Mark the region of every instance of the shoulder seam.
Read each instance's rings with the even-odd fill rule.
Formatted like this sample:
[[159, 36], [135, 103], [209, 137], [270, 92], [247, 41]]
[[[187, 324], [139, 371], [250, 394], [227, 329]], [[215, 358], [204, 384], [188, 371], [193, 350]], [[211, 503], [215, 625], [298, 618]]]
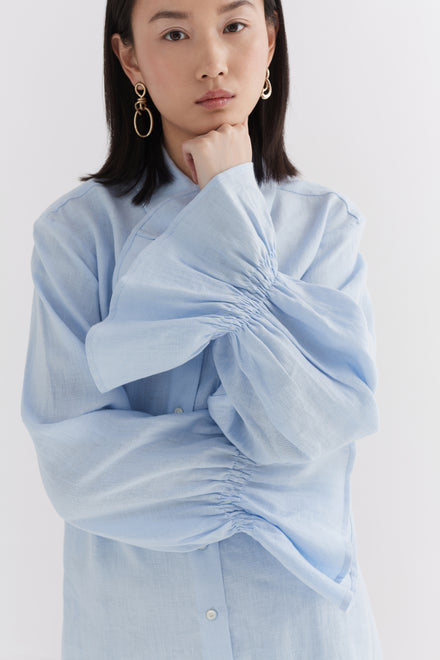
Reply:
[[[54, 216], [63, 208], [72, 201], [81, 199], [85, 196], [90, 193], [92, 189], [93, 189], [99, 185], [99, 183], [95, 181], [91, 181], [90, 185], [84, 190], [78, 190], [77, 194], [72, 194], [55, 206], [49, 206], [42, 214], [43, 218], [46, 214], [50, 216]], [[69, 195], [69, 193], [66, 194]]]
[[351, 211], [345, 198], [340, 194], [336, 192], [331, 190], [325, 191], [318, 193], [306, 193], [289, 189], [282, 186], [280, 186], [279, 189], [294, 194], [301, 196], [310, 197], [321, 197], [327, 195], [334, 195], [344, 203], [348, 215], [355, 219], [357, 223], [362, 224], [362, 217], [360, 213], [358, 215]]

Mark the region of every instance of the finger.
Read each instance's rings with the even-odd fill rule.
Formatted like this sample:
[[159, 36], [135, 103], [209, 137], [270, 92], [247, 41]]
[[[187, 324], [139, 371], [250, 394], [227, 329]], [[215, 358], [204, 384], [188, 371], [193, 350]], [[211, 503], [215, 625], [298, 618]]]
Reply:
[[185, 152], [185, 150], [183, 150], [184, 159], [190, 170], [192, 179], [197, 185], [198, 181], [197, 174], [193, 157], [192, 156], [189, 152]]

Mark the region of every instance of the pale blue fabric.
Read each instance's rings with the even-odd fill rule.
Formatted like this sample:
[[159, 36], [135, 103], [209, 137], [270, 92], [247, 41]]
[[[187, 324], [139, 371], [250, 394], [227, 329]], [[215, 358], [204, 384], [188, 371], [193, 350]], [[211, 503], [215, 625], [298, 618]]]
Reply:
[[350, 479], [357, 441], [377, 430], [375, 344], [370, 301], [366, 286], [366, 266], [358, 249], [365, 220], [349, 200], [319, 185], [298, 179], [258, 186], [251, 163], [236, 166], [214, 177], [202, 191], [176, 167], [164, 150], [175, 181], [160, 188], [148, 205], [138, 207], [94, 181], [84, 184], [54, 203], [35, 224], [32, 268], [35, 292], [22, 404], [23, 418], [33, 438], [44, 485], [55, 509], [65, 519], [63, 660], [376, 660], [381, 657], [374, 619], [356, 557], [356, 543], [350, 503]]

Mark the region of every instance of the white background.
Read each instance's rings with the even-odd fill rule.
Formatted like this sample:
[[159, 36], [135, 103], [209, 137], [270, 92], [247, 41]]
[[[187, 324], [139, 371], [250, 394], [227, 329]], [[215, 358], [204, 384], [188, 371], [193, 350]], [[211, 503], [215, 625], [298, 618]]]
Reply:
[[[437, 0], [348, 0], [303, 2], [284, 0], [292, 69], [292, 90], [286, 133], [289, 154], [306, 178], [332, 187], [352, 199], [368, 218], [362, 249], [369, 265], [369, 284], [375, 310], [379, 376], [378, 400], [381, 412], [381, 432], [359, 442], [357, 462], [353, 476], [353, 501], [360, 563], [365, 576], [386, 660], [430, 660], [438, 657], [438, 595], [440, 586], [436, 569], [439, 543], [438, 415], [439, 401], [439, 210], [440, 96], [436, 63], [440, 62], [440, 5]], [[62, 522], [43, 490], [32, 442], [19, 419], [19, 403], [28, 332], [32, 289], [30, 267], [33, 222], [50, 203], [77, 184], [77, 177], [100, 167], [106, 151], [106, 133], [103, 108], [102, 63], [104, 0], [21, 0], [3, 7], [1, 49], [1, 209], [0, 274], [2, 311], [0, 487], [0, 660], [59, 660], [62, 617]]]

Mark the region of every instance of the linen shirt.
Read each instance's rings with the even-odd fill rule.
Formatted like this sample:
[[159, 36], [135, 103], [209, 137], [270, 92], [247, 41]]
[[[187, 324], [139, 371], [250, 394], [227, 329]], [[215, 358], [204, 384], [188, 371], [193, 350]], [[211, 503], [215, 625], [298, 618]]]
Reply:
[[356, 556], [356, 542], [350, 499], [350, 481], [357, 441], [377, 430], [375, 342], [365, 262], [358, 248], [365, 220], [349, 199], [325, 187], [297, 178], [257, 185], [251, 162], [233, 167], [215, 176], [202, 190], [178, 169], [164, 148], [164, 157], [175, 179], [158, 190], [148, 204], [138, 206], [94, 180], [81, 185], [50, 206], [34, 225], [33, 279], [35, 288], [21, 415], [32, 436], [45, 489], [56, 511], [65, 520], [62, 660], [376, 660], [381, 657], [374, 619]]

